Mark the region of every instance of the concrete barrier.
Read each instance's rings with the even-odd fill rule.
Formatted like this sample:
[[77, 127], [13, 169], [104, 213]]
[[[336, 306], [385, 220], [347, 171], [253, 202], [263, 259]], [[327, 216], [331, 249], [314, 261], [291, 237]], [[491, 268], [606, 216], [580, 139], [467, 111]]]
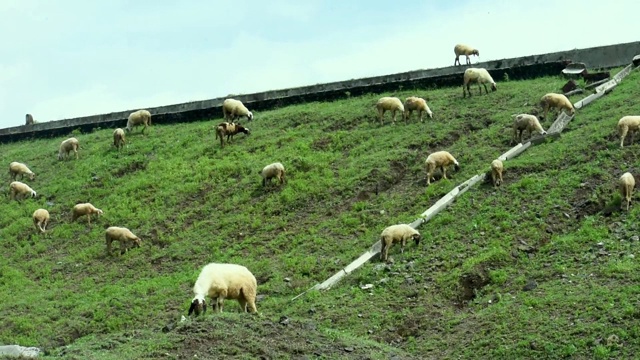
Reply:
[[[262, 111], [293, 104], [311, 101], [328, 101], [370, 93], [392, 92], [401, 89], [432, 87], [455, 86], [461, 85], [461, 75], [468, 66], [451, 66], [435, 69], [419, 70], [387, 75], [278, 90], [274, 90], [251, 94], [233, 95], [206, 100], [156, 107], [146, 108], [153, 114], [153, 124], [163, 124], [198, 121], [222, 116], [221, 105], [225, 98], [231, 97], [241, 100], [253, 111]], [[481, 62], [472, 66], [487, 68], [498, 82], [507, 74], [510, 79], [526, 79], [555, 74], [559, 74], [569, 61], [579, 61], [594, 69], [605, 69], [628, 64], [635, 55], [640, 53], [640, 41], [634, 42], [582, 49], [577, 49], [552, 53]], [[0, 142], [16, 141], [34, 137], [47, 137], [65, 135], [75, 129], [88, 132], [96, 128], [112, 128], [125, 126], [128, 114], [138, 109], [53, 121], [47, 121], [28, 126], [24, 125], [0, 129]]]

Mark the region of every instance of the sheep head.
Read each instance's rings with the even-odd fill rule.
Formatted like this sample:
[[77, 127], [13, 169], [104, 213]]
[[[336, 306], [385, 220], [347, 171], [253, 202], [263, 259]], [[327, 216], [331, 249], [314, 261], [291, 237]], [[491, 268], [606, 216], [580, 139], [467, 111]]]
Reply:
[[245, 135], [250, 135], [250, 129], [241, 125], [236, 125], [236, 128], [238, 132], [241, 132], [247, 134]]
[[139, 237], [135, 237], [133, 240], [134, 244], [134, 247], [139, 247], [137, 248], [141, 247], [141, 239]]
[[454, 169], [455, 171], [459, 171], [460, 169], [460, 165], [458, 164], [454, 164]]
[[197, 297], [192, 300], [192, 302], [188, 312], [188, 316], [192, 316], [190, 315], [194, 312], [196, 317], [203, 313], [203, 316], [206, 312], [206, 302], [204, 298], [199, 298]]
[[419, 245], [420, 240], [421, 242], [422, 236], [419, 234], [414, 234], [412, 237], [415, 242], [416, 245]]
[[34, 198], [37, 196], [36, 191], [32, 190], [31, 191], [31, 197]]
[[253, 115], [251, 111], [248, 111], [247, 116], [247, 118], [249, 121], [253, 120]]
[[497, 89], [496, 85], [497, 84], [493, 83], [491, 85], [492, 92], [496, 91]]
[[35, 173], [31, 173], [30, 175], [29, 173], [29, 178], [31, 181], [35, 180]]
[[479, 51], [476, 49], [474, 49], [471, 54], [472, 55], [480, 56], [479, 55]]

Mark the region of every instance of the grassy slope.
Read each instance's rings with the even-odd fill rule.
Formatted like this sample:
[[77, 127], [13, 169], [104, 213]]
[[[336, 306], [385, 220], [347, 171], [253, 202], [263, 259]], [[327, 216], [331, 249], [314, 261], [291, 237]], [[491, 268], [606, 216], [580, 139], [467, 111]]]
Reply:
[[[130, 134], [128, 148], [119, 155], [110, 145], [112, 128], [77, 135], [82, 145], [79, 161], [56, 161], [59, 138], [0, 145], [0, 165], [22, 160], [39, 175], [32, 184], [40, 198], [22, 203], [0, 201], [0, 320], [0, 342], [43, 347], [51, 354], [70, 358], [175, 357], [211, 354], [262, 356], [284, 358], [298, 354], [340, 357], [490, 358], [573, 357], [578, 358], [628, 358], [638, 350], [638, 264], [631, 256], [636, 252], [637, 206], [628, 213], [597, 214], [606, 204], [619, 204], [614, 183], [625, 170], [640, 174], [634, 146], [618, 149], [614, 126], [621, 116], [640, 112], [637, 101], [639, 74], [634, 72], [608, 96], [579, 111], [559, 140], [535, 147], [505, 165], [505, 184], [496, 192], [487, 184], [474, 188], [421, 229], [426, 239], [417, 249], [412, 244], [403, 255], [395, 246], [390, 253], [396, 262], [384, 268], [374, 259], [326, 293], [311, 293], [291, 303], [290, 298], [337, 272], [371, 245], [385, 226], [413, 220], [457, 184], [488, 168], [490, 161], [509, 148], [511, 114], [529, 111], [543, 93], [556, 91], [565, 81], [557, 76], [528, 81], [500, 81], [498, 92], [463, 100], [460, 88], [403, 90], [391, 95], [402, 97], [415, 94], [427, 98], [436, 118], [427, 122], [381, 126], [375, 121], [373, 105], [380, 94], [326, 103], [303, 104], [256, 114], [251, 136], [237, 135], [232, 145], [221, 150], [211, 129], [220, 119], [193, 124], [153, 125], [148, 135]], [[235, 302], [228, 304], [226, 314], [175, 324], [188, 307], [193, 283], [201, 267], [209, 261], [243, 263], [258, 277], [262, 318], [239, 315]], [[120, 257], [105, 257], [104, 228], [110, 225], [127, 226], [143, 239], [143, 246]], [[447, 149], [461, 162], [463, 170], [426, 188], [424, 160], [430, 152]], [[285, 163], [289, 183], [280, 190], [263, 191], [258, 171], [273, 160]], [[104, 216], [88, 226], [84, 218], [70, 225], [70, 209], [75, 203], [87, 201], [106, 211]], [[53, 219], [48, 236], [35, 235], [30, 216], [37, 207], [49, 208]], [[472, 300], [462, 279], [481, 284]], [[534, 291], [521, 290], [532, 279], [538, 283]], [[359, 289], [366, 282], [376, 285], [369, 291]], [[289, 325], [279, 324], [282, 316], [289, 317]]]

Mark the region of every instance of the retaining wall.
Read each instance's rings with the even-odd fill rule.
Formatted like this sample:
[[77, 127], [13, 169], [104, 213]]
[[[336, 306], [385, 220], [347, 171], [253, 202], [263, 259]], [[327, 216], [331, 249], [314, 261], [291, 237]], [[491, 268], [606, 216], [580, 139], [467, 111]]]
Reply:
[[[292, 104], [313, 101], [329, 101], [347, 97], [347, 93], [353, 97], [367, 93], [393, 92], [401, 89], [452, 86], [461, 86], [461, 76], [467, 66], [450, 66], [441, 68], [411, 71], [402, 73], [336, 82], [286, 89], [231, 96], [242, 101], [253, 111], [262, 111]], [[477, 63], [472, 66], [487, 68], [498, 83], [507, 73], [510, 79], [526, 79], [543, 76], [559, 74], [569, 61], [583, 62], [591, 69], [604, 69], [626, 65], [640, 52], [640, 41], [635, 42], [512, 58]], [[34, 137], [47, 137], [64, 135], [75, 129], [88, 132], [98, 127], [103, 128], [125, 127], [128, 114], [138, 109], [54, 121], [47, 121], [28, 126], [24, 125], [0, 129], [0, 142], [16, 141]], [[198, 121], [222, 116], [221, 103], [229, 96], [206, 100], [157, 107], [146, 108], [153, 114], [153, 124], [161, 124]], [[35, 114], [41, 120], [42, 116]]]

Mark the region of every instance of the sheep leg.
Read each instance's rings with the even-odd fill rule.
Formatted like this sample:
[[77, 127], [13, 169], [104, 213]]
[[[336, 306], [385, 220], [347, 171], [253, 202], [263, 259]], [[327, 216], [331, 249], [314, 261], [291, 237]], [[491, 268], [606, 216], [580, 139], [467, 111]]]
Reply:
[[385, 111], [384, 109], [380, 109], [379, 112], [379, 119], [382, 127], [383, 123], [383, 118]]
[[242, 310], [240, 311], [244, 312], [247, 312], [247, 301], [244, 299], [243, 298], [239, 298], [238, 301], [240, 306]]
[[459, 60], [459, 56], [456, 56], [456, 57], [454, 61], [454, 66], [456, 66], [456, 64], [461, 65]]
[[446, 174], [446, 167], [442, 166], [440, 167], [443, 175], [444, 180], [445, 179], [447, 179]]
[[89, 226], [91, 224], [90, 221], [90, 214], [87, 214], [88, 222]]
[[471, 63], [469, 55], [465, 55], [466, 57], [466, 64], [468, 65], [472, 64]]
[[623, 127], [620, 132], [620, 145], [621, 149], [623, 146], [625, 136], [626, 137], [628, 129], [625, 127]]
[[[485, 83], [481, 84], [484, 86], [485, 92], [487, 95], [488, 93], [488, 91]], [[481, 93], [481, 88], [480, 90], [480, 95]]]
[[630, 143], [630, 147], [633, 144], [635, 132], [636, 132], [635, 130], [631, 130], [630, 134], [631, 136]]

